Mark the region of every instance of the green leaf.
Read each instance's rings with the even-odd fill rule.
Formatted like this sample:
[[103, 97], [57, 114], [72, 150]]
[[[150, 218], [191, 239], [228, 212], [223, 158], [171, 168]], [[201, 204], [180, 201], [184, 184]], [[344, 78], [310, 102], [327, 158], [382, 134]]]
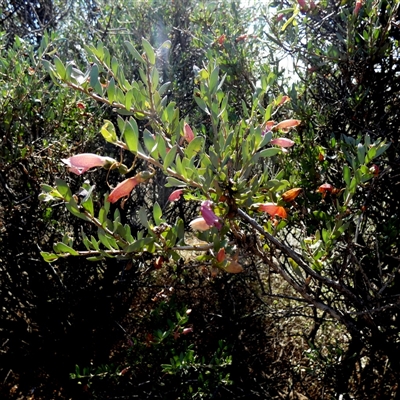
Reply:
[[60, 59], [56, 56], [53, 57], [55, 58], [53, 58], [56, 71], [60, 78], [60, 79], [64, 80], [66, 75], [66, 69], [64, 65]]
[[62, 196], [66, 202], [70, 201], [70, 200], [72, 197], [72, 193], [68, 185], [65, 181], [60, 179], [56, 179], [56, 184], [57, 190]]
[[177, 150], [177, 145], [176, 145], [172, 147], [166, 155], [164, 159], [163, 167], [165, 172], [171, 165], [175, 159], [176, 154]]
[[348, 165], [344, 165], [343, 170], [343, 174], [344, 180], [346, 184], [346, 186], [350, 186], [351, 179], [350, 174], [350, 167], [349, 169]]
[[162, 210], [158, 202], [156, 202], [153, 207], [153, 215], [154, 221], [156, 225], [160, 225], [163, 221], [161, 220], [162, 214]]
[[124, 138], [125, 142], [127, 145], [129, 150], [134, 153], [137, 153], [138, 149], [139, 135], [138, 126], [135, 120], [136, 119], [130, 118], [130, 120], [126, 122], [124, 134]]
[[357, 157], [360, 164], [364, 164], [365, 158], [365, 148], [363, 144], [359, 143], [357, 146]]
[[278, 154], [282, 151], [281, 150], [280, 148], [269, 148], [262, 150], [253, 155], [252, 160], [252, 162], [256, 163], [257, 162], [259, 158], [263, 157], [266, 158], [274, 156], [277, 154]]
[[139, 219], [143, 226], [147, 228], [149, 228], [149, 223], [147, 218], [146, 209], [143, 207], [141, 207], [138, 212]]
[[144, 247], [152, 242], [153, 242], [153, 238], [150, 238], [146, 237], [148, 238], [143, 238], [135, 241], [135, 242], [130, 244], [124, 248], [123, 249], [124, 252], [128, 253], [142, 251], [143, 251]]
[[155, 139], [149, 130], [145, 129], [143, 133], [143, 139], [146, 149], [151, 153], [155, 151], [154, 146], [156, 145], [156, 141]]
[[50, 263], [55, 261], [58, 260], [59, 256], [55, 254], [46, 252], [42, 252], [40, 253], [45, 262], [46, 262]]
[[179, 180], [173, 177], [167, 177], [167, 184], [166, 182], [165, 187], [186, 187], [187, 185], [186, 183]]
[[145, 52], [147, 56], [148, 60], [151, 65], [155, 65], [155, 61], [156, 61], [155, 57], [155, 53], [153, 48], [149, 42], [144, 38], [142, 38], [142, 45]]
[[138, 51], [135, 48], [132, 43], [131, 43], [127, 41], [124, 42], [128, 50], [137, 62], [138, 61], [144, 64], [145, 62], [145, 61]]
[[108, 98], [111, 104], [114, 102], [115, 98], [115, 81], [113, 77], [112, 77], [109, 82], [107, 89]]
[[204, 143], [204, 139], [200, 136], [196, 136], [189, 144], [184, 150], [184, 152], [187, 158], [191, 159], [193, 156], [197, 155], [202, 148]]
[[53, 250], [57, 253], [66, 253], [70, 254], [74, 256], [78, 256], [79, 254], [78, 252], [69, 246], [64, 243], [60, 242], [53, 245]]
[[116, 143], [118, 140], [115, 128], [112, 122], [108, 120], [104, 120], [104, 125], [102, 126], [100, 131], [105, 140], [110, 143]]
[[93, 64], [91, 68], [90, 75], [90, 85], [93, 89], [95, 92], [100, 94], [102, 93], [102, 89], [99, 80], [99, 70], [97, 64]]

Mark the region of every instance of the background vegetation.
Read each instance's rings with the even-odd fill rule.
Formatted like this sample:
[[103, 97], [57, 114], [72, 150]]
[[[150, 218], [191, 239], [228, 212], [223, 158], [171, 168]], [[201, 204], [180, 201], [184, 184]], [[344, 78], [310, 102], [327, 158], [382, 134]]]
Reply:
[[[1, 50], [0, 63], [0, 236], [0, 361], [1, 397], [6, 398], [300, 398], [397, 398], [399, 354], [398, 298], [399, 294], [399, 154], [397, 113], [399, 69], [399, 5], [398, 1], [332, 2], [281, 2], [244, 7], [239, 1], [170, 1], [60, 2], [47, 0], [38, 2], [0, 1]], [[140, 55], [149, 53], [141, 39], [145, 37], [155, 50], [160, 84], [172, 82], [165, 94], [167, 103], [175, 102], [181, 122], [184, 118], [196, 133], [207, 137], [207, 152], [213, 145], [213, 118], [202, 110], [203, 85], [210, 82], [198, 72], [219, 66], [219, 78], [226, 74], [220, 93], [230, 99], [225, 112], [218, 115], [223, 127], [260, 126], [269, 104], [275, 121], [292, 118], [303, 121], [287, 135], [296, 143], [289, 153], [254, 165], [250, 174], [274, 176], [285, 185], [271, 188], [278, 201], [284, 188], [302, 187], [302, 194], [286, 207], [291, 210], [287, 225], [264, 216], [258, 225], [267, 233], [263, 235], [248, 223], [239, 227], [244, 235], [229, 237], [238, 246], [242, 274], [215, 273], [197, 252], [184, 252], [171, 263], [144, 252], [130, 260], [113, 258], [91, 262], [82, 257], [60, 257], [56, 263], [46, 263], [39, 253], [52, 251], [54, 244], [73, 236], [79, 249], [83, 249], [81, 230], [96, 237], [98, 230], [67, 212], [63, 202], [39, 202], [42, 184], [54, 186], [63, 179], [76, 194], [87, 179], [96, 187], [95, 208], [100, 210], [103, 195], [120, 177], [101, 169], [76, 178], [60, 161], [74, 154], [93, 152], [120, 160], [121, 151], [98, 135], [106, 118], [118, 126], [117, 112], [106, 102], [109, 92], [95, 99], [89, 91], [73, 90], [67, 79], [58, 79], [55, 56], [66, 66], [70, 60], [84, 73], [100, 60], [95, 49], [107, 48], [130, 81], [146, 81], [139, 71], [141, 64], [126, 48], [125, 41], [133, 43]], [[198, 214], [198, 203], [181, 199], [173, 203], [167, 201], [172, 189], [165, 187], [166, 177], [159, 170], [148, 184], [137, 186], [123, 209], [111, 204], [111, 214], [119, 208], [120, 218], [138, 232], [143, 222], [136, 212], [143, 205], [149, 219], [157, 201], [170, 225], [180, 218], [189, 236], [184, 240], [191, 244], [201, 243], [188, 225]], [[294, 61], [295, 79], [280, 69], [280, 60], [289, 55]], [[137, 119], [141, 134], [153, 121]], [[129, 177], [143, 170], [147, 164], [138, 161]], [[125, 165], [132, 163], [132, 154], [124, 154]], [[259, 257], [257, 244], [261, 237], [263, 257]], [[282, 95], [290, 96], [290, 101], [282, 104]], [[329, 190], [320, 189], [325, 182], [332, 185]]]

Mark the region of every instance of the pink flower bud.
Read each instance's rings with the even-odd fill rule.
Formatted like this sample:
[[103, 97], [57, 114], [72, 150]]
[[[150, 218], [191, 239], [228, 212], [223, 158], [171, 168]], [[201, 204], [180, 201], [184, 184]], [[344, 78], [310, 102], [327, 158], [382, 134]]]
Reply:
[[182, 332], [183, 335], [186, 335], [193, 332], [193, 328], [184, 328]]
[[221, 229], [222, 225], [219, 218], [216, 215], [212, 210], [211, 208], [212, 202], [209, 200], [205, 200], [201, 205], [201, 209], [200, 209], [202, 216], [207, 224], [210, 226], [214, 226], [218, 228], [216, 229]]
[[185, 140], [189, 143], [195, 138], [195, 136], [190, 126], [185, 122], [184, 125], [184, 136]]
[[295, 142], [289, 139], [285, 138], [278, 138], [270, 141], [270, 142], [272, 145], [276, 145], [281, 147], [286, 148], [292, 147], [295, 143]]

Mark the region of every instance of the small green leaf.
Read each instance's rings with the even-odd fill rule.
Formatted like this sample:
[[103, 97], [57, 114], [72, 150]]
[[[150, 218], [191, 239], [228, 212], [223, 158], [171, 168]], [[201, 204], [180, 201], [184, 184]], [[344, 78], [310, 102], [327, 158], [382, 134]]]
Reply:
[[147, 228], [149, 228], [149, 223], [147, 218], [146, 209], [143, 207], [141, 207], [138, 212], [139, 219], [143, 226]]
[[50, 263], [55, 261], [58, 260], [59, 256], [55, 254], [46, 252], [42, 252], [40, 253], [45, 262], [46, 262]]
[[344, 180], [346, 184], [346, 186], [350, 186], [351, 179], [350, 174], [350, 167], [349, 169], [348, 165], [344, 165], [343, 170], [343, 174]]
[[174, 186], [181, 187], [185, 187], [188, 185], [184, 182], [180, 181], [180, 180], [175, 178], [172, 176], [168, 176], [167, 178], [167, 182], [165, 185], [165, 187], [176, 187]]
[[78, 252], [71, 247], [65, 244], [65, 243], [60, 242], [53, 245], [53, 250], [57, 253], [67, 253], [74, 256], [78, 256], [79, 254]]
[[124, 136], [125, 143], [127, 144], [129, 150], [134, 153], [137, 153], [138, 149], [139, 135], [138, 126], [135, 120], [135, 119], [132, 118], [128, 121], [126, 121]]
[[60, 179], [56, 179], [56, 184], [57, 190], [62, 196], [66, 202], [70, 201], [70, 200], [72, 197], [72, 193], [68, 185], [65, 181]]
[[199, 152], [202, 148], [204, 143], [204, 139], [200, 136], [198, 136], [194, 138], [184, 150], [186, 157], [190, 159], [199, 153]]
[[153, 215], [154, 221], [156, 225], [160, 225], [162, 222], [161, 218], [162, 216], [162, 210], [158, 202], [156, 202], [153, 207]]
[[107, 89], [108, 98], [111, 104], [115, 101], [115, 81], [113, 76], [109, 82]]
[[155, 65], [155, 61], [156, 61], [155, 57], [155, 53], [153, 48], [149, 42], [144, 38], [142, 38], [142, 45], [145, 52], [147, 56], [148, 60], [150, 64]]
[[145, 62], [145, 61], [138, 51], [135, 48], [131, 42], [125, 41], [125, 44], [128, 50], [137, 62], [138, 61], [144, 64]]
[[365, 158], [365, 148], [363, 144], [359, 143], [357, 146], [357, 157], [360, 164], [364, 164]]
[[56, 71], [60, 78], [60, 79], [64, 80], [66, 75], [66, 69], [64, 65], [60, 59], [56, 56], [53, 57], [55, 58], [53, 58]]
[[177, 145], [174, 145], [166, 155], [163, 163], [164, 171], [172, 164], [175, 158], [177, 151]]
[[100, 131], [105, 140], [110, 143], [116, 143], [118, 139], [117, 137], [115, 128], [112, 122], [108, 120], [104, 120], [104, 125], [102, 126]]

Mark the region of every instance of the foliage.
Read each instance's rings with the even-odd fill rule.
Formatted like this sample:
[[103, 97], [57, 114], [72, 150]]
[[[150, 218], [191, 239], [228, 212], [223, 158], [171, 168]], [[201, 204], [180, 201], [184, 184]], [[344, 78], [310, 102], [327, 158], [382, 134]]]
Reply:
[[[221, 74], [219, 65], [213, 59], [196, 75], [195, 102], [209, 119], [209, 123], [189, 130], [184, 119], [180, 119], [179, 108], [164, 95], [168, 83], [161, 81], [157, 66], [160, 49], [170, 46], [167, 41], [156, 51], [146, 39], [141, 40], [142, 54], [130, 42], [126, 43], [127, 50], [140, 65], [138, 73], [141, 79], [131, 82], [125, 78], [123, 67], [102, 43], [86, 48], [93, 65], [85, 74], [55, 58], [54, 63], [46, 62], [46, 67], [55, 82], [60, 81], [96, 100], [113, 107], [118, 114], [118, 133], [111, 121], [106, 121], [101, 131], [104, 139], [147, 163], [147, 169], [123, 181], [104, 198], [103, 208], [96, 212], [93, 205], [98, 200], [87, 182], [81, 187], [86, 194], [80, 203], [64, 181], [58, 181], [55, 187], [44, 185], [43, 200], [62, 199], [72, 214], [98, 227], [97, 238], [82, 233], [86, 250], [74, 250], [72, 237], [66, 237], [53, 247], [54, 253], [41, 253], [48, 262], [67, 256], [87, 256], [91, 261], [111, 258], [136, 260], [150, 253], [159, 267], [168, 262], [179, 262], [180, 251], [197, 250], [206, 252], [197, 259], [210, 267], [213, 274], [220, 270], [236, 274], [243, 269], [237, 258], [251, 252], [270, 268], [277, 273], [309, 303], [346, 326], [355, 337], [361, 335], [373, 341], [374, 333], [366, 334], [362, 319], [354, 316], [381, 307], [382, 299], [368, 298], [351, 284], [353, 272], [345, 273], [349, 264], [359, 267], [356, 257], [351, 255], [353, 243], [357, 243], [363, 212], [361, 201], [377, 171], [373, 161], [384, 153], [389, 146], [379, 139], [372, 141], [368, 135], [357, 140], [343, 136], [343, 141], [330, 141], [340, 166], [341, 180], [338, 187], [327, 183], [331, 166], [327, 165], [326, 178], [320, 173], [319, 181], [304, 182], [303, 156], [292, 157], [285, 148], [296, 143], [279, 137], [302, 121], [290, 119], [279, 122], [272, 121], [273, 114], [288, 100], [280, 96], [265, 106], [264, 101], [269, 79], [262, 75], [248, 107], [243, 101], [241, 115], [230, 104], [224, 86], [227, 74]], [[155, 203], [150, 217], [142, 206], [136, 215], [143, 228], [133, 234], [130, 226], [121, 222], [119, 210], [115, 211], [112, 219], [107, 217], [110, 205], [122, 198], [122, 209], [133, 188], [145, 183], [154, 176], [155, 167], [167, 176], [167, 187], [178, 187], [185, 200], [201, 203], [202, 220], [193, 221], [192, 226], [202, 231], [198, 237], [208, 244], [204, 246], [188, 246], [185, 242], [185, 225], [183, 220], [169, 221], [163, 218], [161, 205]], [[290, 230], [303, 233], [298, 243], [283, 243], [279, 237]], [[304, 200], [296, 204], [290, 191], [300, 184], [305, 186]], [[285, 263], [277, 262], [269, 256], [271, 250], [278, 258], [285, 257]], [[148, 121], [142, 130], [136, 121], [144, 119]], [[266, 221], [262, 216], [263, 210], [271, 215]], [[327, 204], [320, 210], [321, 196]], [[234, 110], [237, 120], [230, 118]], [[122, 168], [129, 172], [133, 166]], [[122, 164], [115, 160], [115, 168]], [[390, 308], [390, 295], [386, 300]], [[290, 209], [288, 218], [285, 206]], [[380, 293], [382, 286], [375, 290]], [[313, 194], [317, 190], [319, 198]]]
[[[42, 205], [30, 204], [38, 213], [28, 217], [34, 227], [25, 229], [36, 240], [27, 252], [41, 273], [20, 285], [25, 289], [40, 281], [40, 292], [26, 291], [31, 302], [39, 299], [37, 313], [17, 305], [10, 308], [27, 321], [63, 314], [57, 336], [49, 329], [40, 343], [54, 336], [58, 344], [72, 332], [89, 346], [81, 356], [75, 347], [73, 363], [64, 367], [70, 372], [77, 363], [72, 379], [80, 381], [87, 396], [117, 395], [134, 382], [136, 393], [150, 398], [154, 392], [201, 398], [229, 393], [244, 397], [244, 384], [254, 379], [258, 386], [250, 392], [263, 398], [300, 389], [316, 399], [326, 392], [315, 382], [323, 382], [332, 396], [361, 395], [368, 385], [387, 388], [397, 361], [396, 299], [398, 282], [398, 204], [395, 185], [397, 150], [395, 96], [382, 96], [396, 87], [396, 3], [314, 4], [279, 2], [267, 32], [261, 8], [242, 9], [237, 2], [152, 2], [116, 2], [94, 7], [87, 1], [69, 7], [72, 18], [59, 20], [58, 27], [63, 36], [47, 33], [37, 53], [20, 38], [2, 59], [2, 123], [7, 128], [2, 153], [1, 187], [9, 201], [10, 218], [2, 244], [8, 262], [3, 275], [19, 283], [18, 272], [9, 274], [16, 215], [22, 210], [9, 183], [14, 167], [22, 165], [28, 172], [28, 195], [36, 201], [40, 183]], [[269, 355], [264, 332], [270, 328], [275, 338], [289, 323], [295, 356], [278, 365], [292, 364], [291, 376], [280, 389], [262, 375], [273, 373], [278, 352]], [[281, 49], [295, 55], [300, 82], [285, 90], [285, 79], [277, 67]], [[100, 346], [103, 329], [111, 336], [123, 332], [123, 343], [114, 340], [113, 360], [108, 360], [109, 347]], [[205, 309], [190, 326], [182, 303], [193, 309], [191, 302]], [[182, 291], [178, 300], [157, 303], [166, 290]], [[353, 382], [360, 376], [375, 376], [363, 389]], [[6, 285], [13, 299], [24, 298], [17, 287]], [[225, 321], [218, 335], [207, 330], [217, 330], [216, 315]], [[252, 342], [241, 342], [250, 325]], [[248, 24], [257, 14], [259, 19], [248, 32]], [[66, 219], [62, 204], [76, 219]], [[67, 176], [60, 163], [64, 163], [74, 175]], [[379, 68], [388, 74], [383, 86]], [[94, 131], [101, 132], [101, 141], [93, 140]], [[248, 368], [248, 379], [236, 367]], [[38, 246], [46, 265], [37, 260]], [[118, 322], [130, 320], [127, 331]], [[374, 375], [379, 369], [384, 364], [381, 378]], [[86, 334], [77, 333], [86, 324]], [[104, 317], [106, 328], [97, 323]], [[18, 257], [16, 271], [23, 263]]]

